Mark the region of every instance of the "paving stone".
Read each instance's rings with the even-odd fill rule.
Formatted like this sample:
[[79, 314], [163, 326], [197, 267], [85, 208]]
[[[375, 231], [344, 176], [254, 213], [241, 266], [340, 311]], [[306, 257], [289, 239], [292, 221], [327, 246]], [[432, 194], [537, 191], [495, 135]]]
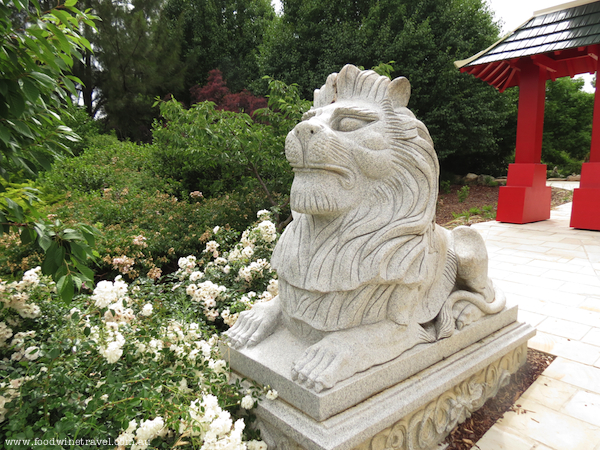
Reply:
[[543, 331], [547, 333], [567, 338], [569, 339], [580, 340], [591, 330], [590, 326], [583, 325], [579, 323], [569, 321], [556, 318], [548, 318], [538, 325], [537, 328], [539, 331]]
[[516, 403], [518, 404], [526, 399], [530, 399], [556, 411], [560, 411], [580, 390], [580, 388], [556, 379], [541, 375], [527, 390]]
[[505, 429], [513, 430], [520, 436], [525, 436], [556, 450], [593, 450], [600, 441], [600, 428], [586, 422], [554, 410], [532, 400], [527, 399], [520, 401], [521, 407], [515, 412], [508, 412], [504, 414], [504, 418], [498, 421]]
[[477, 443], [475, 448], [482, 450], [540, 450], [549, 448], [539, 443], [534, 440], [522, 435], [512, 430], [502, 426], [496, 425], [489, 430]]
[[584, 421], [596, 426], [600, 427], [600, 395], [584, 391], [578, 391], [567, 403], [561, 411], [570, 416]]
[[550, 378], [556, 379], [594, 393], [600, 394], [600, 369], [592, 366], [569, 360], [563, 357], [559, 357], [544, 371], [544, 375]]

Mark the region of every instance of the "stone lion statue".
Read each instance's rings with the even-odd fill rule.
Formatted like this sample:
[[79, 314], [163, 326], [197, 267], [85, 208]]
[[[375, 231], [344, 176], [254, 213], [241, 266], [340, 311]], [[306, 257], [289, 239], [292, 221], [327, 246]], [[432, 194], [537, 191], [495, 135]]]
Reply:
[[226, 333], [233, 348], [255, 345], [268, 336], [281, 324], [311, 345], [292, 367], [292, 379], [318, 392], [371, 367], [391, 360], [420, 343], [430, 343], [448, 336], [486, 314], [494, 314], [504, 309], [505, 299], [494, 287], [487, 274], [487, 253], [483, 240], [476, 231], [464, 226], [449, 231], [434, 224], [439, 170], [437, 157], [428, 130], [407, 107], [410, 95], [410, 83], [404, 76], [391, 81], [386, 77], [348, 65], [338, 73], [331, 74], [322, 88], [315, 91], [314, 105], [286, 138], [286, 155], [295, 173], [290, 200], [294, 218], [281, 237], [270, 262], [279, 275], [279, 296], [269, 302], [256, 304], [252, 309], [241, 314], [237, 324]]

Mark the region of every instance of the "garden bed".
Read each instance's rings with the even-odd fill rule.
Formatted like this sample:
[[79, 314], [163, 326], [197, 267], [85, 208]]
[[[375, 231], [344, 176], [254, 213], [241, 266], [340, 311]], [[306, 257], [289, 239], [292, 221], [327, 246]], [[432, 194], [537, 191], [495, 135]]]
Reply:
[[[458, 193], [466, 186], [455, 185], [451, 185], [447, 193], [440, 192], [438, 199], [436, 213], [436, 222], [448, 228], [453, 228], [460, 225], [469, 225], [480, 222], [494, 220], [497, 207], [499, 187], [495, 187], [475, 185], [468, 186], [468, 195]], [[552, 187], [552, 208], [572, 201], [573, 191]], [[479, 210], [479, 214], [474, 210]]]

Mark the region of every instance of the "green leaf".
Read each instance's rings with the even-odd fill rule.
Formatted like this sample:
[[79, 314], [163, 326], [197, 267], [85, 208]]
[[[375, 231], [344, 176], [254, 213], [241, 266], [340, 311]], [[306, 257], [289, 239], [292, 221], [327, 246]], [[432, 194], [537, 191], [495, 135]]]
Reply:
[[[74, 96], [78, 95], [77, 94], [77, 90], [75, 86], [72, 81], [68, 78], [64, 78], [63, 81], [68, 91]], [[73, 63], [72, 59], [68, 58], [70, 59], [70, 63], [69, 66], [72, 66]]]
[[[60, 266], [56, 262], [55, 258], [55, 254], [58, 248], [58, 244], [52, 240], [50, 245], [45, 251], [45, 257], [43, 261], [41, 266], [43, 274], [48, 275], [54, 276]], [[40, 241], [40, 247], [41, 245], [41, 239]]]
[[23, 113], [25, 109], [25, 100], [21, 94], [17, 92], [11, 92], [9, 99], [8, 105], [10, 109], [10, 111], [14, 118], [19, 118]]
[[27, 227], [25, 227], [21, 229], [20, 237], [21, 241], [21, 243], [24, 245], [34, 241], [36, 236], [35, 230]]
[[35, 139], [27, 125], [23, 122], [18, 120], [12, 122], [13, 125], [16, 130], [17, 131], [24, 136], [25, 136], [31, 139]]
[[74, 6], [76, 5], [77, 1], [78, 0], [66, 0], [65, 2], [65, 6], [69, 7]]
[[74, 295], [74, 281], [72, 275], [67, 275], [60, 278], [57, 282], [57, 292], [62, 299], [66, 302], [70, 302]]
[[32, 77], [38, 81], [44, 88], [49, 89], [53, 89], [55, 86], [55, 82], [52, 78], [45, 74], [40, 72], [31, 72], [31, 77]]
[[50, 13], [59, 19], [62, 24], [67, 25], [70, 23], [70, 18], [69, 14], [61, 10], [54, 9], [50, 11]]
[[82, 240], [83, 238], [80, 232], [76, 230], [70, 229], [65, 229], [62, 238], [69, 241], [75, 241]]
[[62, 64], [60, 61], [56, 60], [59, 64], [63, 71], [73, 66], [73, 58], [72, 58], [68, 55], [64, 53], [59, 53], [59, 56], [62, 61]]
[[[80, 42], [85, 48], [91, 52], [93, 52], [93, 50], [90, 43], [86, 38], [82, 37], [81, 36]], [[86, 22], [88, 25], [93, 26], [93, 22], [92, 21], [92, 25], [89, 24], [91, 23]]]
[[38, 245], [46, 252], [53, 242], [53, 241], [49, 235], [48, 231], [44, 223], [36, 222], [34, 225], [35, 230], [37, 231], [38, 239]]
[[31, 154], [37, 163], [41, 165], [44, 170], [50, 170], [51, 168], [52, 163], [54, 159], [46, 153], [42, 151], [32, 151]]
[[72, 281], [77, 290], [80, 290], [83, 283], [82, 279], [78, 276], [76, 275], [72, 275]]
[[101, 235], [100, 231], [96, 228], [90, 225], [85, 224], [81, 224], [79, 227], [82, 234], [84, 238], [89, 246], [95, 246], [96, 238]]
[[87, 257], [85, 250], [81, 245], [76, 242], [71, 242], [71, 252], [74, 257], [81, 261], [86, 261]]
[[7, 204], [7, 209], [11, 212], [13, 216], [17, 221], [22, 222], [24, 219], [23, 211], [22, 207], [12, 200], [12, 199], [5, 197], [5, 200]]
[[[93, 271], [87, 267], [82, 265], [78, 265], [78, 269], [85, 278], [84, 281], [88, 282], [92, 282], [93, 285], [94, 275], [95, 275]], [[86, 287], [91, 288], [91, 285]]]
[[67, 75], [67, 78], [81, 85], [85, 85], [84, 84], [81, 80], [81, 79], [73, 75]]
[[60, 44], [60, 49], [67, 54], [70, 54], [71, 50], [71, 46], [69, 42], [61, 30], [53, 24], [48, 22], [46, 25], [50, 31], [51, 30], [54, 35], [58, 40]]
[[10, 140], [11, 134], [8, 128], [7, 129], [4, 125], [0, 124], [0, 139], [7, 145], [8, 145]]
[[56, 265], [59, 266], [63, 265], [64, 263], [66, 251], [65, 247], [61, 246], [57, 246], [57, 248], [53, 253], [52, 257]]
[[59, 266], [56, 270], [53, 275], [53, 279], [55, 280], [59, 279], [63, 276], [69, 275], [68, 274], [70, 269], [67, 263], [65, 261], [65, 263]]

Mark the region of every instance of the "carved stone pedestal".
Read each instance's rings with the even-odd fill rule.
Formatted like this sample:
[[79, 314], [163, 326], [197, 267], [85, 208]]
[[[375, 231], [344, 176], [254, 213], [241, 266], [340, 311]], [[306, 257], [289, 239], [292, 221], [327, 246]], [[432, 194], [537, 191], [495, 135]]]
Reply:
[[[526, 360], [527, 342], [536, 332], [532, 327], [515, 321], [517, 308], [513, 307], [479, 322], [480, 330], [473, 323], [449, 339], [432, 344], [419, 345], [395, 360], [355, 376], [333, 389], [316, 394], [294, 384], [284, 373], [285, 361], [277, 367], [268, 368], [291, 348], [293, 354], [296, 350], [287, 337], [277, 333], [262, 349], [239, 352], [231, 349], [228, 353], [232, 370], [240, 375], [269, 385], [281, 394], [277, 400], [260, 402], [257, 412], [260, 433], [271, 450], [279, 449], [334, 450], [434, 449], [457, 424], [462, 422], [483, 405], [488, 398], [493, 397]], [[459, 347], [472, 339], [477, 339], [445, 358], [434, 356], [427, 349], [438, 348], [445, 341]], [[420, 368], [417, 372], [383, 389], [381, 385], [394, 379], [394, 374], [411, 372], [410, 368]], [[257, 361], [244, 354], [253, 352], [253, 356], [273, 352], [271, 361]], [[482, 338], [477, 335], [486, 327], [498, 329]], [[432, 358], [439, 360], [424, 368], [418, 367]], [[282, 352], [275, 352], [278, 345]]]

